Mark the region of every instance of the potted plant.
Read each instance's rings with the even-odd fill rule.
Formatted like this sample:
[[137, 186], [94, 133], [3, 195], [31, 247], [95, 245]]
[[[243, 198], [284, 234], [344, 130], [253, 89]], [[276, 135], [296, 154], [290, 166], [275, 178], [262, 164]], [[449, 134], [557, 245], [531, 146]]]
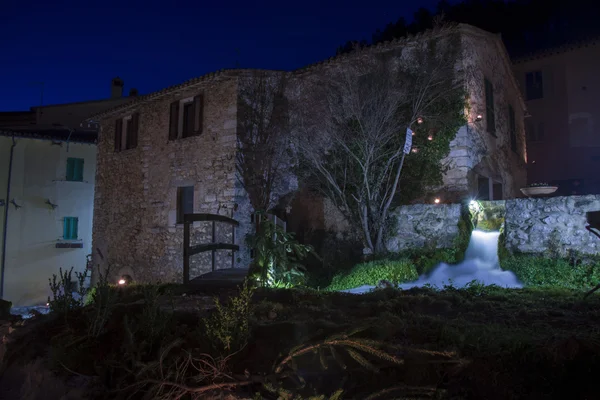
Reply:
[[529, 197], [552, 194], [559, 188], [556, 186], [552, 186], [547, 183], [533, 183], [525, 187], [520, 189], [523, 194]]

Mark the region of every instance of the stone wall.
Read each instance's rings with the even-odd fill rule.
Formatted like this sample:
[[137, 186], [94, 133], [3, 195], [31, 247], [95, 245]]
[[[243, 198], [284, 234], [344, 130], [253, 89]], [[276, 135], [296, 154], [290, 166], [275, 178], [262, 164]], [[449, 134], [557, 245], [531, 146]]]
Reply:
[[[570, 251], [586, 254], [600, 254], [600, 240], [585, 229], [587, 212], [600, 210], [600, 195], [579, 196], [517, 199], [502, 201], [479, 202], [477, 207], [484, 207], [478, 213], [478, 229], [488, 229], [488, 223], [494, 223], [499, 219], [504, 218], [505, 241], [506, 248], [512, 253], [522, 253], [543, 254], [552, 249], [565, 256]], [[387, 241], [388, 250], [396, 252], [408, 249], [417, 249], [425, 247], [436, 247], [440, 248], [451, 247], [458, 234], [458, 224], [460, 217], [460, 204], [449, 205], [420, 205], [402, 206], [395, 209], [392, 214], [398, 220], [394, 233]]]
[[[497, 36], [473, 27], [463, 25], [461, 38], [462, 44], [462, 62], [461, 69], [468, 97], [468, 106], [466, 110], [467, 124], [458, 131], [456, 137], [451, 143], [451, 150], [445, 161], [448, 169], [444, 176], [444, 186], [447, 192], [442, 196], [445, 200], [458, 201], [465, 197], [477, 195], [478, 185], [477, 176], [489, 178], [494, 182], [502, 184], [504, 199], [522, 196], [518, 189], [526, 184], [526, 159], [523, 104], [520, 93], [512, 74], [511, 65], [501, 41]], [[492, 83], [494, 90], [495, 133], [487, 131], [485, 89], [484, 82], [486, 78]], [[509, 105], [514, 109], [515, 117], [517, 147], [515, 152], [511, 148], [508, 114]], [[481, 115], [482, 119], [478, 121], [476, 115]]]
[[585, 229], [586, 223], [586, 212], [593, 211], [600, 211], [600, 195], [589, 195], [587, 196], [573, 196], [546, 198], [533, 198], [512, 200], [506, 202], [506, 246], [512, 252], [535, 253], [543, 253], [553, 247], [564, 255], [569, 249], [585, 254], [598, 254], [600, 250], [600, 240]]
[[459, 233], [458, 226], [461, 214], [461, 208], [460, 204], [439, 205], [428, 205], [421, 204], [417, 205], [403, 206], [397, 208], [392, 212], [392, 216], [396, 218], [397, 223], [394, 229], [395, 234], [391, 235], [386, 244], [389, 251], [397, 252], [409, 249], [417, 249], [425, 247], [442, 248], [446, 248], [451, 247]]
[[[182, 277], [182, 256], [183, 224], [176, 224], [177, 186], [194, 186], [194, 212], [220, 214], [238, 219], [242, 225], [235, 241], [243, 248], [236, 256], [236, 266], [243, 266], [247, 252], [244, 248], [244, 233], [249, 222], [246, 196], [237, 183], [235, 171], [237, 88], [237, 77], [221, 74], [169, 92], [152, 100], [133, 104], [108, 118], [102, 119], [98, 147], [93, 244], [94, 262], [104, 268], [110, 266], [113, 275], [129, 271], [137, 281], [180, 281]], [[201, 135], [174, 140], [168, 140], [171, 101], [195, 96], [200, 93], [204, 95], [203, 129]], [[141, 113], [137, 148], [114, 152], [114, 133], [115, 119], [125, 117], [135, 112]], [[191, 277], [210, 271], [210, 254], [192, 256]], [[195, 243], [210, 242], [212, 232], [207, 223], [196, 223], [191, 234]], [[218, 251], [217, 262], [219, 268], [231, 267], [231, 251]], [[223, 240], [230, 240], [230, 226], [218, 226], [218, 235], [223, 235]]]

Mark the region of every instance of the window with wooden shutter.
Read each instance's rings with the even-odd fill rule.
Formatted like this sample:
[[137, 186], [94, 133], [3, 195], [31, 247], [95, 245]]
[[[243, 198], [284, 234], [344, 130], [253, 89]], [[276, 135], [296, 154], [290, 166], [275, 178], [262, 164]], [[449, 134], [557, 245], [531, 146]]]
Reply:
[[485, 88], [486, 108], [486, 126], [488, 132], [495, 136], [495, 115], [494, 98], [493, 87], [492, 83], [488, 80], [484, 79]]
[[513, 152], [517, 153], [517, 141], [516, 124], [515, 113], [513, 108], [510, 104], [508, 107], [509, 119], [509, 128], [510, 136], [511, 148]]
[[122, 145], [122, 136], [123, 124], [123, 120], [119, 118], [115, 122], [115, 131], [114, 146], [115, 152], [117, 152], [121, 151]]
[[169, 136], [169, 140], [173, 140], [177, 139], [178, 135], [179, 110], [179, 101], [173, 101], [170, 106], [170, 113]]
[[83, 171], [84, 159], [80, 158], [67, 158], [66, 177], [66, 181], [83, 181]]
[[194, 97], [194, 135], [200, 135], [203, 130], [203, 124], [204, 98], [201, 94]]
[[194, 186], [186, 186], [182, 187], [177, 187], [177, 223], [184, 223], [184, 215], [187, 214], [193, 213], [194, 190]]
[[125, 119], [125, 149], [130, 149], [131, 147], [131, 140], [133, 128], [133, 122], [131, 118], [127, 118], [129, 119]]
[[194, 128], [195, 114], [194, 110], [195, 102], [188, 102], [183, 104], [183, 118], [182, 135], [182, 139], [194, 135]]
[[134, 113], [131, 118], [131, 131], [129, 132], [130, 136], [129, 141], [129, 147], [127, 148], [136, 148], [138, 143], [139, 123], [139, 113]]
[[76, 240], [78, 237], [78, 217], [64, 217], [63, 224], [63, 239], [68, 240]]

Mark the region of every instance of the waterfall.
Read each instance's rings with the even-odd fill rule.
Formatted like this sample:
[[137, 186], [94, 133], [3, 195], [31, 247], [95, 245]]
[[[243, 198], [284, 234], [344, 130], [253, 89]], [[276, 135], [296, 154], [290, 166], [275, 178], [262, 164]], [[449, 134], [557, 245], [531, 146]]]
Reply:
[[518, 288], [522, 287], [515, 274], [509, 271], [503, 271], [500, 266], [498, 256], [498, 244], [499, 232], [486, 232], [475, 230], [472, 233], [468, 247], [466, 251], [464, 261], [456, 265], [451, 265], [444, 263], [439, 264], [429, 275], [422, 276], [416, 281], [400, 285], [400, 288], [406, 289], [414, 287], [419, 287], [427, 284], [438, 287], [451, 284], [455, 287], [460, 288], [475, 280], [485, 285], [496, 285], [509, 288]]

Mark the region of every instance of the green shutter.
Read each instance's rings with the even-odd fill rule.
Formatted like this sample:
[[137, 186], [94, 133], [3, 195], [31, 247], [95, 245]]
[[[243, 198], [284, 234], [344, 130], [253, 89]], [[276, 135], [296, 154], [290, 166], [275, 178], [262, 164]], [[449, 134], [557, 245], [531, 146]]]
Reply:
[[74, 168], [75, 168], [74, 164], [74, 159], [72, 158], [68, 158], [67, 160], [66, 179], [68, 181], [72, 181], [74, 176]]
[[75, 181], [79, 182], [83, 181], [83, 158], [67, 158], [67, 181]]
[[76, 159], [75, 168], [74, 180], [79, 181], [83, 181], [83, 171], [84, 159], [80, 158], [78, 159]]
[[65, 217], [63, 221], [63, 239], [67, 239], [66, 240], [70, 239], [70, 219], [69, 217]]
[[83, 171], [84, 159], [80, 158], [67, 158], [67, 164], [66, 181], [83, 181]]
[[76, 240], [78, 237], [78, 217], [64, 217], [63, 224], [63, 239], [68, 240]]
[[75, 217], [71, 219], [72, 223], [72, 230], [71, 228], [72, 239], [76, 240], [77, 238], [78, 240], [78, 218]]

